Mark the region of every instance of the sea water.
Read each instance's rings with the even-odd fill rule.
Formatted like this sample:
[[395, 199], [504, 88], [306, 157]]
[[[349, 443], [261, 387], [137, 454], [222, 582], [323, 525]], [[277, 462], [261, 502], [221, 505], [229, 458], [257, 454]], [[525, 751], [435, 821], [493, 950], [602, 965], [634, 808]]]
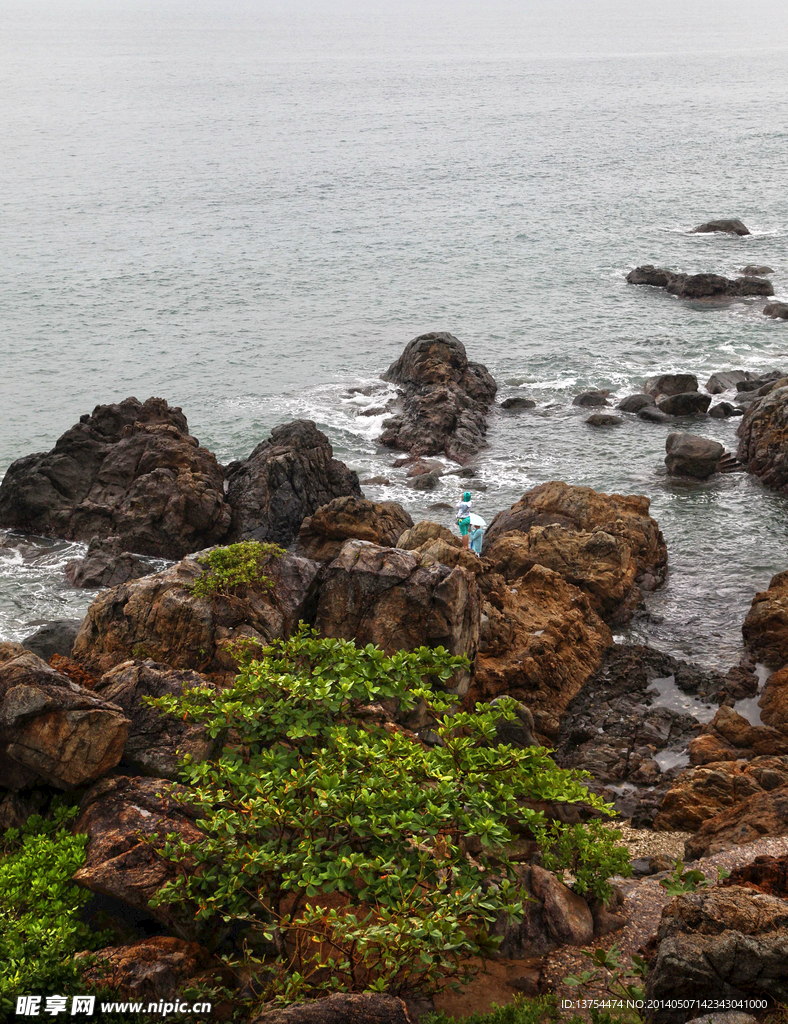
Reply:
[[[535, 412], [490, 417], [489, 446], [477, 459], [474, 505], [487, 520], [531, 487], [550, 479], [649, 497], [669, 547], [670, 575], [630, 634], [674, 654], [725, 668], [741, 653], [741, 623], [754, 593], [788, 565], [787, 501], [740, 472], [689, 485], [662, 474], [667, 428], [628, 417], [622, 427], [594, 431], [571, 399], [584, 388], [609, 388], [614, 403], [656, 372], [691, 371], [702, 380], [723, 369], [788, 368], [788, 324], [762, 316], [763, 299], [708, 306], [625, 284], [627, 270], [641, 263], [734, 276], [747, 262], [771, 265], [777, 298], [788, 299], [788, 132], [785, 127], [788, 7], [770, 0], [751, 10], [732, 0], [671, 0], [651, 7], [614, 0], [332, 0], [5, 0], [0, 9], [0, 79], [5, 117], [0, 125], [0, 474], [19, 456], [49, 449], [61, 433], [97, 404], [156, 394], [183, 408], [193, 433], [223, 461], [245, 456], [278, 422], [309, 416], [329, 435], [337, 455], [364, 476], [384, 476], [390, 484], [364, 488], [369, 498], [400, 500], [414, 516], [452, 521], [435, 503], [456, 504], [461, 486], [449, 476], [431, 494], [410, 490], [391, 453], [376, 443], [382, 417], [358, 415], [388, 393], [377, 379], [412, 337], [429, 330], [450, 330], [495, 375], [502, 398], [521, 393], [538, 401]], [[81, 615], [93, 595], [66, 587], [62, 565], [82, 548], [58, 542], [33, 543], [0, 539], [0, 638], [19, 638], [48, 618]], [[740, 216], [753, 231], [745, 238], [687, 233], [702, 220]], [[698, 420], [689, 427], [735, 450], [737, 421]]]

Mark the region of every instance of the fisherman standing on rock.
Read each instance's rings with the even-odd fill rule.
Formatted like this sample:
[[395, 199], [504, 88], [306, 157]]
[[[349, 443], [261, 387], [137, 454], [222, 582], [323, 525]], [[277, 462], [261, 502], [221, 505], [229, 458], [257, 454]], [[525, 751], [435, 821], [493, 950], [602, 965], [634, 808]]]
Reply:
[[483, 534], [486, 523], [482, 517], [471, 512], [471, 492], [465, 491], [458, 505], [456, 517], [463, 543], [463, 548], [471, 550], [480, 557], [482, 546]]

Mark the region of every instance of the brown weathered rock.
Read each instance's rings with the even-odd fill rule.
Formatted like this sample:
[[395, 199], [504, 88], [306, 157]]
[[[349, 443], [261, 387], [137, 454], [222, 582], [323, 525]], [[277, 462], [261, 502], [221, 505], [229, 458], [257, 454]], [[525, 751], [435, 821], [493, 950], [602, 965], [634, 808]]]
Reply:
[[463, 548], [461, 540], [446, 527], [425, 519], [403, 533], [397, 542], [396, 547], [417, 552], [422, 555], [423, 565], [435, 562], [452, 567], [460, 566], [475, 574], [484, 570], [484, 562], [472, 552]]
[[589, 595], [595, 608], [609, 620], [624, 623], [641, 601], [640, 585], [653, 590], [664, 577], [667, 565], [667, 550], [657, 523], [649, 515], [649, 500], [639, 496], [608, 495], [558, 482], [550, 482], [529, 491], [513, 506], [495, 516], [485, 536], [484, 553], [509, 580], [527, 571], [531, 565], [541, 564], [558, 572]]
[[754, 861], [733, 869], [729, 877], [722, 883], [726, 886], [741, 886], [785, 899], [788, 895], [788, 857], [784, 854], [778, 857], [763, 855], [756, 857]]
[[93, 781], [110, 771], [120, 760], [128, 733], [129, 722], [120, 708], [80, 687], [19, 645], [11, 643], [0, 643], [0, 787], [16, 791], [43, 782], [65, 790]]
[[783, 493], [788, 493], [788, 387], [779, 387], [770, 391], [767, 395], [751, 404], [745, 413], [736, 433], [740, 439], [737, 454], [739, 460], [747, 465], [748, 470], [755, 475], [766, 485]]
[[772, 668], [779, 668], [788, 663], [788, 570], [776, 575], [771, 579], [768, 590], [756, 593], [742, 628], [745, 643], [754, 656]]
[[[390, 654], [399, 649], [412, 650], [420, 646], [435, 647], [441, 645], [453, 654], [465, 654], [473, 661], [479, 640], [481, 605], [479, 590], [473, 576], [461, 568], [452, 568], [433, 562], [427, 565], [420, 554], [398, 548], [385, 548], [363, 541], [347, 540], [337, 558], [327, 567], [319, 598], [316, 625], [322, 635], [356, 640], [358, 644], [374, 643]], [[455, 683], [459, 693], [467, 689], [468, 677], [465, 673]]]
[[711, 887], [701, 892], [684, 894], [675, 898], [664, 910], [657, 937], [658, 950], [650, 965], [646, 985], [646, 1000], [658, 1004], [651, 1018], [658, 1024], [683, 1024], [687, 1014], [681, 1000], [760, 998], [766, 997], [781, 1002], [788, 998], [788, 902], [741, 887]]
[[252, 1024], [415, 1024], [415, 1020], [409, 1014], [405, 1003], [399, 997], [369, 993], [357, 994], [335, 994], [322, 999], [292, 1005], [286, 1008], [266, 1010], [252, 1020]]
[[400, 535], [414, 525], [410, 515], [396, 502], [375, 503], [364, 498], [349, 495], [335, 499], [319, 509], [302, 523], [298, 538], [297, 551], [299, 555], [320, 562], [331, 561], [337, 557], [345, 540], [353, 538], [367, 541], [386, 547], [396, 546]]
[[203, 724], [186, 721], [167, 715], [143, 702], [142, 698], [181, 694], [184, 688], [210, 685], [207, 680], [193, 671], [173, 669], [166, 665], [149, 660], [124, 662], [105, 674], [94, 691], [104, 699], [120, 707], [131, 722], [129, 733], [121, 763], [138, 773], [156, 778], [176, 779], [179, 759], [188, 754], [194, 763], [213, 757], [219, 745], [219, 740], [211, 738]]
[[751, 761], [733, 760], [702, 765], [684, 772], [665, 795], [654, 823], [655, 829], [671, 831], [696, 831], [706, 821], [756, 795], [788, 784], [788, 756], [757, 757]]
[[202, 835], [194, 823], [195, 814], [172, 799], [170, 785], [166, 780], [119, 776], [101, 780], [87, 792], [80, 806], [80, 814], [74, 826], [75, 832], [88, 834], [85, 865], [72, 876], [76, 883], [93, 892], [116, 898], [134, 909], [148, 913], [179, 937], [188, 941], [200, 941], [210, 936], [214, 926], [195, 919], [194, 908], [186, 904], [151, 906], [150, 900], [166, 882], [174, 879], [175, 869], [172, 863], [158, 856], [153, 845], [145, 840], [158, 833], [162, 840], [168, 833], [176, 833], [188, 843], [198, 842]]
[[163, 399], [149, 398], [144, 404], [131, 397], [117, 405], [98, 406], [65, 433], [49, 453], [31, 455], [13, 462], [0, 485], [0, 527], [10, 527], [49, 536], [88, 541], [93, 537], [119, 536], [126, 550], [149, 555], [177, 558], [220, 541], [227, 532], [231, 514], [223, 495], [223, 472], [216, 459], [189, 434], [186, 419], [179, 408], [170, 408]]
[[601, 665], [605, 650], [612, 644], [612, 633], [594, 610], [588, 597], [552, 570], [536, 565], [526, 575], [510, 584], [497, 573], [487, 572], [478, 577], [484, 600], [481, 644], [472, 688], [466, 699], [469, 704], [503, 695], [514, 696], [531, 710], [539, 733], [553, 741], [558, 737], [561, 718], [569, 701]]
[[497, 391], [495, 382], [483, 364], [469, 362], [463, 345], [457, 338], [447, 332], [434, 332], [414, 338], [399, 357], [383, 375], [383, 379], [401, 386], [402, 395], [394, 410], [394, 416], [384, 423], [384, 431], [380, 439], [384, 445], [417, 455], [434, 455], [443, 453], [463, 465], [484, 446], [486, 430], [486, 417]]
[[348, 495], [362, 496], [357, 475], [333, 457], [333, 449], [327, 437], [309, 420], [297, 420], [275, 428], [268, 439], [260, 443], [245, 460], [230, 464], [226, 469], [228, 480], [227, 501], [232, 509], [232, 521], [227, 539], [267, 541], [287, 545], [297, 536], [303, 520], [334, 499]]
[[176, 1002], [186, 987], [192, 987], [201, 981], [212, 982], [213, 975], [222, 973], [222, 965], [208, 950], [196, 943], [169, 936], [157, 936], [147, 938], [128, 946], [106, 947], [89, 957], [89, 966], [81, 972], [84, 980], [90, 984], [111, 989], [119, 998], [144, 1002]]
[[150, 658], [179, 669], [192, 669], [212, 674], [235, 673], [235, 661], [226, 644], [244, 637], [266, 641], [292, 633], [300, 621], [311, 617], [316, 594], [319, 564], [288, 554], [270, 558], [264, 569], [273, 586], [249, 585], [231, 596], [197, 597], [188, 588], [204, 569], [194, 555], [161, 572], [122, 585], [98, 595], [89, 608], [73, 650], [74, 658], [97, 676], [126, 660]]
[[771, 790], [758, 793], [705, 821], [698, 832], [685, 842], [685, 856], [690, 860], [754, 842], [762, 838], [788, 835], [788, 783]]
[[71, 585], [78, 588], [98, 589], [111, 587], [156, 572], [156, 565], [149, 560], [126, 550], [122, 538], [114, 536], [103, 538], [95, 537], [91, 540], [85, 557], [68, 562], [65, 569], [66, 578]]
[[766, 725], [753, 725], [731, 707], [724, 705], [719, 708], [711, 722], [705, 725], [700, 736], [690, 742], [689, 751], [691, 763], [697, 765], [718, 761], [752, 757], [756, 755], [770, 756], [788, 753], [788, 737], [778, 730]]
[[788, 735], [788, 665], [773, 673], [767, 680], [759, 702], [762, 722]]
[[534, 864], [531, 869], [531, 880], [534, 893], [542, 902], [545, 918], [548, 928], [556, 943], [562, 945], [587, 946], [594, 938], [594, 921], [590, 908], [584, 899], [570, 890], [557, 879], [555, 875]]

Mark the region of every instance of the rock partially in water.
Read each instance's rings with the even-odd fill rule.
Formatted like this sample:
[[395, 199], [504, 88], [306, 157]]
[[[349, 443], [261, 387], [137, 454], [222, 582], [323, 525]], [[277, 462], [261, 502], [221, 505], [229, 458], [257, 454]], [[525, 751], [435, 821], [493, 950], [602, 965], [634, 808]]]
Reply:
[[754, 403], [747, 409], [737, 432], [740, 439], [737, 454], [739, 459], [746, 464], [749, 471], [755, 475], [766, 485], [783, 493], [788, 493], [788, 386], [774, 388], [769, 394]]
[[610, 414], [604, 414], [599, 413], [590, 415], [585, 421], [586, 424], [594, 427], [605, 427], [622, 425], [623, 421], [620, 417]]
[[740, 236], [750, 235], [750, 231], [741, 220], [735, 219], [723, 219], [713, 220], [702, 224], [692, 229], [691, 233], [714, 233], [716, 232], [734, 234]]
[[82, 623], [82, 619], [60, 619], [45, 624], [21, 642], [21, 646], [35, 654], [47, 663], [55, 655], [70, 657], [72, 649]]
[[657, 400], [657, 406], [659, 410], [675, 417], [688, 416], [705, 416], [711, 401], [711, 396], [695, 391], [691, 391], [674, 395], [662, 395]]
[[788, 735], [775, 728], [761, 724], [753, 724], [732, 707], [723, 704], [710, 722], [703, 727], [702, 734], [689, 744], [690, 759], [693, 766], [742, 758], [750, 758], [757, 755], [768, 756], [788, 753]]
[[719, 886], [678, 896], [664, 908], [657, 936], [657, 951], [649, 966], [645, 996], [654, 1007], [651, 1018], [655, 1024], [683, 1024], [687, 1017], [686, 1000], [763, 998], [780, 1003], [788, 999], [788, 904], [785, 900], [737, 886]]
[[767, 303], [763, 310], [763, 314], [772, 318], [773, 319], [788, 319], [788, 303], [780, 302], [775, 302], [773, 303]]
[[290, 635], [302, 620], [313, 620], [320, 568], [318, 563], [289, 554], [269, 558], [263, 569], [272, 586], [262, 581], [244, 586], [235, 593], [198, 596], [190, 588], [205, 570], [194, 555], [159, 573], [126, 583], [98, 595], [88, 610], [73, 649], [74, 659], [97, 676], [128, 659], [151, 659], [179, 669], [189, 669], [222, 676], [236, 673], [236, 660], [227, 645], [244, 637], [265, 643], [274, 638]]
[[337, 557], [345, 541], [351, 538], [365, 540], [387, 547], [395, 546], [401, 534], [414, 525], [410, 515], [396, 502], [375, 503], [366, 499], [351, 495], [335, 499], [319, 509], [302, 523], [298, 537], [297, 551], [299, 555], [320, 562], [328, 562]]
[[216, 459], [191, 436], [183, 412], [154, 397], [143, 403], [131, 397], [118, 404], [98, 406], [60, 437], [50, 453], [30, 455], [11, 464], [0, 486], [0, 526], [68, 539], [88, 541], [95, 537], [119, 536], [126, 551], [176, 559], [222, 540], [230, 524], [230, 509], [224, 499], [223, 472]]
[[109, 588], [155, 572], [158, 567], [153, 561], [126, 550], [122, 538], [115, 536], [103, 538], [92, 538], [86, 554], [83, 558], [69, 561], [65, 568], [66, 578], [71, 585], [78, 588], [95, 589]]
[[66, 791], [98, 779], [116, 766], [121, 758], [129, 730], [129, 721], [119, 707], [78, 686], [32, 653], [14, 643], [0, 643], [0, 787], [16, 791], [44, 783]]
[[463, 345], [457, 338], [447, 332], [434, 332], [417, 337], [408, 344], [399, 359], [392, 364], [383, 376], [384, 380], [399, 385], [402, 391], [398, 414], [384, 424], [381, 443], [389, 447], [419, 455], [444, 454], [460, 464], [467, 463], [485, 444], [487, 414], [494, 401], [497, 388], [493, 378], [482, 364], [469, 362]]
[[607, 399], [609, 392], [604, 390], [592, 390], [581, 393], [574, 398], [572, 402], [572, 406], [589, 407], [599, 407], [609, 405]]
[[742, 370], [735, 370], [731, 371], [723, 371], [718, 373], [712, 374], [706, 384], [706, 390], [712, 395], [720, 394], [729, 390], [735, 390], [740, 383], [743, 383], [751, 380], [752, 376], [749, 372]]
[[744, 410], [736, 407], [728, 402], [719, 402], [710, 408], [708, 414], [711, 417], [717, 419], [724, 419], [743, 415]]
[[717, 471], [718, 464], [724, 453], [724, 446], [714, 441], [696, 435], [680, 433], [671, 433], [666, 440], [667, 455], [665, 461], [668, 473], [674, 476], [684, 476], [696, 479], [706, 479]]
[[773, 576], [768, 589], [756, 594], [742, 628], [744, 639], [747, 646], [757, 659], [772, 668], [779, 668], [788, 663], [788, 570]]
[[503, 400], [500, 404], [500, 408], [505, 411], [512, 413], [532, 409], [536, 407], [536, 403], [534, 400], [518, 396], [514, 396]]
[[661, 374], [647, 379], [644, 386], [644, 392], [655, 398], [662, 396], [671, 396], [698, 391], [698, 380], [694, 374]]
[[639, 285], [649, 285], [665, 288], [668, 293], [684, 299], [699, 300], [753, 296], [771, 296], [775, 293], [771, 282], [764, 278], [752, 277], [742, 277], [732, 280], [720, 275], [710, 274], [693, 274], [677, 273], [650, 265], [644, 265], [630, 272], [626, 279], [628, 283]]
[[655, 400], [653, 396], [648, 394], [635, 394], [626, 397], [618, 404], [617, 408], [622, 411], [627, 412], [638, 413], [644, 408], [655, 405]]
[[756, 276], [760, 277], [772, 275], [774, 271], [770, 266], [762, 265], [749, 264], [740, 270], [740, 273], [745, 276]]
[[637, 415], [639, 419], [648, 422], [662, 424], [671, 423], [674, 419], [666, 413], [660, 410], [655, 405], [642, 407]]
[[245, 460], [230, 464], [226, 469], [228, 480], [227, 501], [232, 510], [232, 520], [227, 540], [255, 540], [287, 545], [297, 536], [303, 520], [334, 499], [349, 495], [362, 497], [357, 474], [333, 457], [333, 449], [327, 437], [309, 420], [297, 420], [275, 428], [268, 439], [260, 443]]

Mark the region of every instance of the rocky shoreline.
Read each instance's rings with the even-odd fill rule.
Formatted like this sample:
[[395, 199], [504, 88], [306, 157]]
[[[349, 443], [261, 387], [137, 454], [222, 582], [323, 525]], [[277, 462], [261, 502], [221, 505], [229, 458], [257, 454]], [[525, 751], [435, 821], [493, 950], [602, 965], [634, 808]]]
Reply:
[[[169, 876], [143, 839], [159, 830], [199, 839], [199, 824], [165, 792], [183, 752], [200, 761], [215, 754], [217, 740], [192, 723], [172, 722], [154, 713], [142, 698], [181, 694], [188, 686], [226, 687], [237, 671], [232, 644], [288, 637], [305, 621], [322, 635], [376, 645], [386, 652], [441, 647], [470, 661], [448, 684], [470, 710], [478, 702], [513, 696], [521, 710], [498, 739], [515, 747], [549, 746], [559, 765], [590, 770], [591, 785], [639, 829], [687, 834], [683, 855], [692, 861], [788, 834], [788, 571], [755, 597], [742, 629], [747, 656], [724, 672], [707, 671], [644, 646], [615, 643], [612, 630], [623, 628], [665, 580], [670, 555], [646, 497], [603, 493], [557, 481], [533, 488], [491, 520], [481, 558], [465, 550], [451, 530], [428, 520], [416, 523], [399, 504], [365, 499], [357, 475], [334, 457], [329, 439], [309, 420], [281, 425], [244, 460], [224, 467], [190, 435], [184, 414], [161, 399], [129, 400], [87, 414], [48, 451], [15, 461], [0, 485], [0, 528], [90, 542], [87, 555], [66, 570], [72, 585], [103, 588], [79, 625], [0, 647], [0, 827], [17, 827], [60, 791], [80, 797], [80, 814], [74, 829], [88, 836], [87, 860], [74, 879], [99, 900], [110, 900], [118, 918], [131, 913], [163, 932], [102, 951], [120, 993], [168, 994], [207, 970], [217, 941], [197, 923], [150, 901]], [[730, 394], [732, 414], [741, 415], [737, 454], [683, 431], [667, 437], [666, 472], [692, 483], [722, 471], [745, 469], [780, 494], [788, 494], [788, 378], [779, 370], [758, 378], [742, 370], [715, 374], [702, 390], [692, 374], [657, 374], [617, 406], [624, 416], [679, 425], [713, 413], [712, 396]], [[411, 481], [424, 481], [444, 471], [427, 458], [444, 454], [465, 474], [481, 451], [497, 388], [486, 367], [468, 361], [463, 345], [448, 333], [416, 337], [382, 378], [400, 387], [379, 443], [402, 452]], [[534, 903], [520, 926], [503, 931], [499, 959], [524, 964], [510, 971], [510, 992], [540, 990], [529, 962], [567, 946], [586, 946], [627, 926], [618, 902], [606, 908], [582, 897], [534, 860], [522, 865]], [[788, 896], [742, 875], [724, 907], [728, 941], [768, 948], [769, 976], [733, 970], [716, 980], [725, 992], [788, 998], [788, 957], [781, 968], [776, 950], [788, 947], [788, 925], [771, 902]], [[241, 541], [290, 546], [267, 563], [267, 583], [231, 596], [202, 597], [195, 588], [205, 550]], [[681, 982], [661, 982], [686, 934], [705, 957], [717, 938], [698, 923], [721, 913], [717, 889], [709, 889], [702, 906], [664, 910], [649, 991], [681, 996]], [[767, 939], [745, 913], [759, 884]], [[404, 724], [422, 743], [435, 743], [428, 723], [415, 715]], [[580, 407], [607, 406], [607, 394], [589, 391], [574, 398]], [[160, 987], [143, 980], [143, 964], [162, 967]], [[505, 412], [527, 415], [533, 403], [503, 401]], [[549, 804], [544, 813], [566, 819], [567, 806]], [[572, 811], [578, 824], [594, 812], [581, 806]], [[151, 557], [176, 562], [156, 572]], [[664, 859], [640, 871], [665, 870]]]

